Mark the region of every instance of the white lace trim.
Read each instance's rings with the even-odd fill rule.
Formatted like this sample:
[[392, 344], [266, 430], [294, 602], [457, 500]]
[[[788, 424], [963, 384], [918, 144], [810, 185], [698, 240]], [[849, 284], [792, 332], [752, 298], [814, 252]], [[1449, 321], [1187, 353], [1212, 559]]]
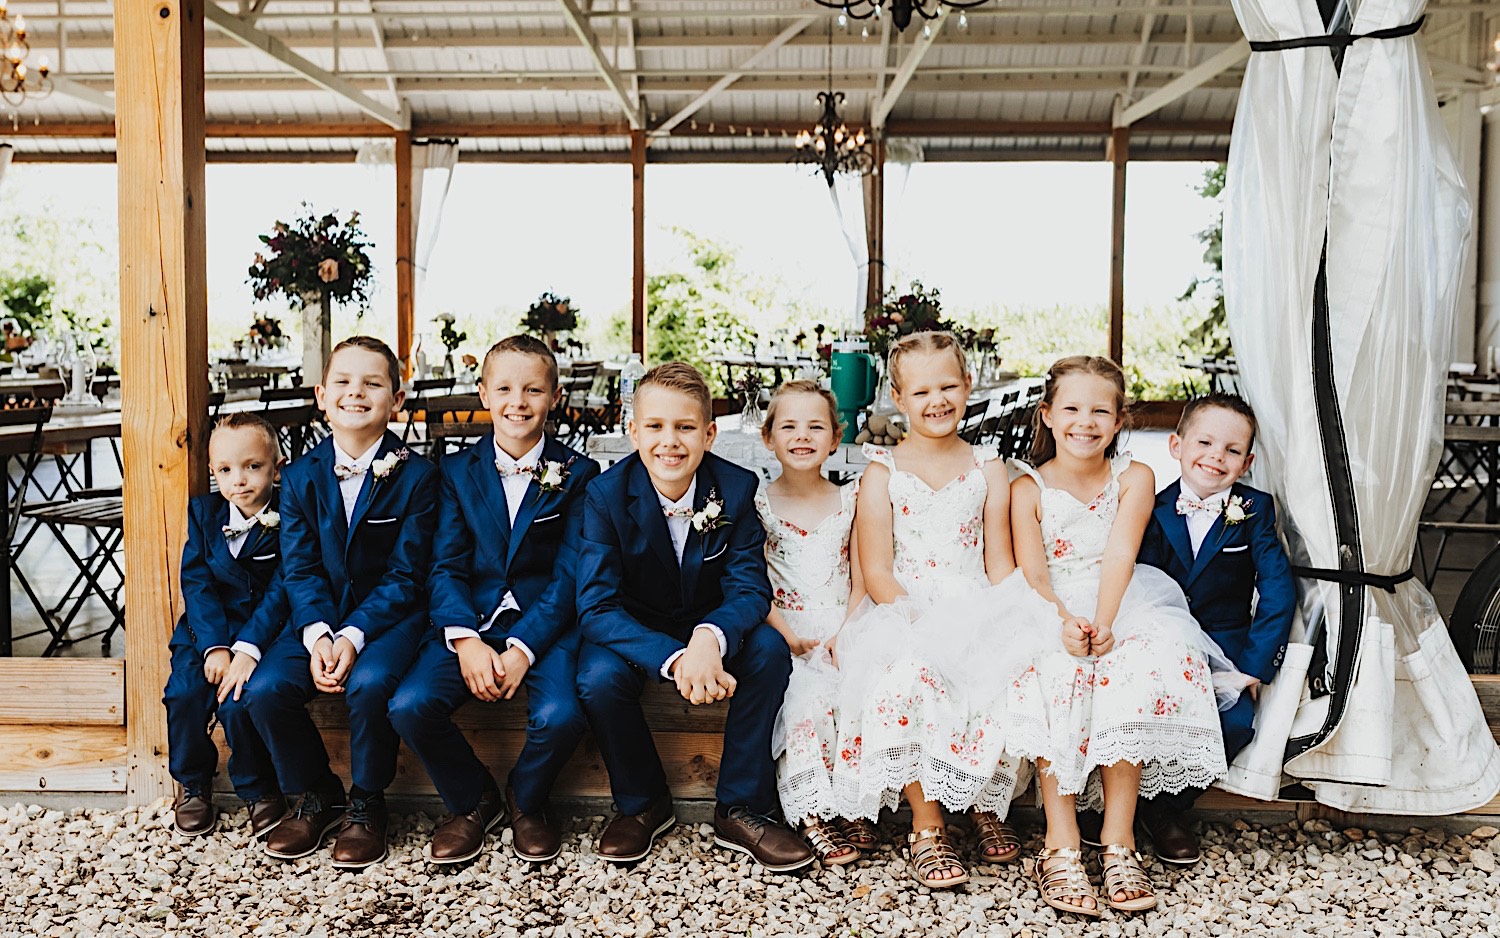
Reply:
[[1205, 788], [1228, 773], [1222, 739], [1216, 727], [1210, 728], [1178, 724], [1152, 723], [1122, 723], [1096, 731], [1089, 737], [1086, 754], [1062, 741], [1051, 739], [1046, 723], [1033, 717], [1017, 715], [1011, 722], [1007, 755], [1029, 759], [1047, 759], [1061, 794], [1084, 794], [1094, 769], [1123, 761], [1142, 765], [1140, 798], [1179, 793], [1188, 787]]
[[919, 740], [911, 740], [904, 744], [889, 746], [879, 751], [863, 753], [858, 769], [852, 772], [835, 771], [833, 779], [834, 794], [839, 817], [877, 820], [881, 809], [898, 809], [902, 800], [902, 790], [914, 782], [920, 782], [927, 799], [940, 802], [948, 811], [961, 812], [973, 809], [993, 812], [1002, 818], [1007, 816], [1020, 772], [1016, 761], [1008, 757], [1001, 759], [992, 775], [987, 778], [957, 766], [935, 754], [929, 754]]

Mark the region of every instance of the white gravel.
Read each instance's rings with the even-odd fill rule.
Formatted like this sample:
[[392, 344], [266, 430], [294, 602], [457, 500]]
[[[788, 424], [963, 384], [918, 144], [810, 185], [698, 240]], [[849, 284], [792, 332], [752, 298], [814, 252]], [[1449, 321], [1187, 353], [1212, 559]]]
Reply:
[[[681, 825], [633, 870], [606, 864], [591, 852], [604, 818], [576, 819], [559, 860], [533, 868], [509, 855], [509, 831], [490, 839], [490, 849], [470, 865], [439, 871], [421, 856], [434, 821], [421, 813], [394, 820], [392, 854], [384, 863], [355, 874], [327, 866], [327, 852], [292, 863], [272, 860], [250, 845], [244, 812], [230, 813], [214, 836], [189, 841], [172, 834], [168, 804], [145, 809], [59, 811], [33, 806], [0, 807], [0, 936], [369, 935], [547, 936], [885, 936], [926, 934], [972, 938], [1062, 938], [1066, 936], [1311, 936], [1340, 938], [1500, 936], [1499, 830], [1485, 826], [1464, 837], [1438, 830], [1395, 833], [1333, 829], [1325, 822], [1204, 826], [1205, 861], [1186, 873], [1150, 863], [1163, 903], [1157, 912], [1087, 922], [1045, 909], [1021, 864], [973, 867], [974, 880], [961, 891], [934, 892], [918, 887], [890, 844], [852, 868], [820, 869], [792, 877], [767, 874], [735, 854], [713, 848], [707, 825]], [[1038, 831], [1030, 829], [1027, 850], [1037, 847]]]

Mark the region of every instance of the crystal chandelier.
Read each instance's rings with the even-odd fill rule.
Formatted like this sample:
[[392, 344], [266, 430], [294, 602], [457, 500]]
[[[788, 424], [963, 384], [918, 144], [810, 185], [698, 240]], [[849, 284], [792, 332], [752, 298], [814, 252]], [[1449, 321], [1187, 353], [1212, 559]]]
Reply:
[[833, 186], [835, 175], [839, 173], [868, 173], [874, 168], [874, 157], [864, 129], [851, 132], [837, 110], [846, 97], [842, 93], [833, 91], [833, 65], [832, 26], [830, 22], [828, 37], [828, 90], [816, 94], [822, 106], [822, 114], [812, 127], [798, 132], [795, 139], [796, 151], [792, 158], [793, 162], [814, 164], [814, 169], [822, 173], [829, 186]]
[[18, 107], [30, 94], [42, 98], [51, 91], [50, 67], [47, 57], [43, 55], [38, 62], [35, 77], [30, 73], [26, 64], [30, 49], [24, 17], [18, 15], [12, 21], [7, 12], [7, 0], [0, 0], [0, 98], [13, 107]]
[[[888, 6], [892, 23], [898, 31], [903, 31], [911, 23], [913, 12], [927, 20], [933, 20], [943, 13], [943, 7], [951, 7], [962, 11], [982, 6], [990, 0], [815, 0], [818, 4], [841, 11], [841, 17], [850, 17], [856, 19], [880, 18], [883, 14], [883, 8]], [[966, 18], [961, 15], [960, 26], [966, 25]]]

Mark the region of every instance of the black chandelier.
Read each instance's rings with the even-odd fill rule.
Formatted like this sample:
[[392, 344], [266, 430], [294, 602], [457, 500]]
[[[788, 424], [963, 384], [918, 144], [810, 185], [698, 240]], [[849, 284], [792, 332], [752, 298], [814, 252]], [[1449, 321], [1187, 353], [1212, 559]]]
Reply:
[[818, 4], [841, 11], [845, 16], [857, 19], [881, 18], [884, 7], [888, 5], [892, 23], [898, 31], [903, 31], [910, 23], [914, 12], [926, 20], [933, 20], [943, 13], [943, 7], [952, 7], [961, 11], [978, 7], [990, 0], [814, 0]]
[[816, 94], [823, 107], [822, 113], [815, 125], [810, 129], [800, 131], [795, 139], [796, 153], [793, 158], [794, 162], [814, 164], [814, 168], [822, 173], [831, 188], [837, 173], [868, 173], [874, 168], [874, 157], [863, 129], [851, 132], [839, 114], [838, 107], [844, 100], [843, 93], [833, 91], [830, 84], [830, 90]]
[[0, 0], [0, 99], [12, 107], [19, 107], [29, 94], [39, 98], [44, 97], [51, 91], [52, 83], [49, 78], [50, 66], [46, 56], [42, 56], [37, 64], [37, 78], [28, 73], [28, 60], [30, 49], [24, 17], [18, 15], [12, 21], [7, 12], [7, 0]]

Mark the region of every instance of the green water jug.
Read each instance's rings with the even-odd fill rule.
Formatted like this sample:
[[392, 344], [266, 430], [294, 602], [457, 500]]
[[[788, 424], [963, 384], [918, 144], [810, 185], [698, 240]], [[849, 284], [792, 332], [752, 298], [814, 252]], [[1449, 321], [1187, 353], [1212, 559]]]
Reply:
[[844, 426], [842, 442], [853, 443], [857, 432], [857, 418], [860, 412], [871, 405], [874, 399], [878, 382], [878, 374], [874, 357], [863, 339], [847, 339], [833, 343], [830, 363], [831, 389], [837, 399], [840, 419]]

